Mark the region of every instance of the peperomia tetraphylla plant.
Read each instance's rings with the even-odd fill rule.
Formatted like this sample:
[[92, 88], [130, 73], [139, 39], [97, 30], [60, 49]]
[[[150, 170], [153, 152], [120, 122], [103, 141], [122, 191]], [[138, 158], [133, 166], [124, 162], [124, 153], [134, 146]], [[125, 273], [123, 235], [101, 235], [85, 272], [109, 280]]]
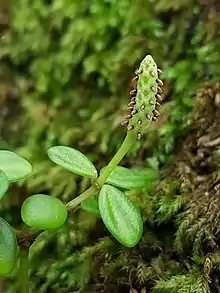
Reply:
[[[79, 175], [91, 178], [92, 182], [91, 186], [83, 193], [66, 204], [63, 203], [55, 197], [43, 194], [36, 194], [29, 197], [24, 201], [21, 210], [21, 216], [24, 223], [29, 227], [23, 231], [19, 231], [12, 228], [4, 219], [0, 218], [0, 275], [8, 275], [15, 269], [18, 257], [19, 255], [20, 263], [19, 271], [20, 283], [20, 292], [25, 293], [29, 292], [28, 283], [28, 259], [29, 249], [39, 234], [45, 230], [52, 230], [57, 229], [64, 224], [68, 216], [68, 211], [74, 210], [79, 205], [84, 210], [93, 214], [101, 219], [109, 231], [115, 238], [118, 242], [127, 247], [133, 247], [138, 243], [142, 235], [143, 227], [142, 217], [138, 209], [134, 205], [124, 191], [139, 188], [143, 188], [148, 184], [148, 179], [144, 170], [128, 169], [118, 165], [121, 160], [130, 149], [137, 139], [139, 140], [147, 130], [152, 122], [157, 121], [159, 114], [158, 109], [160, 106], [162, 81], [157, 77], [163, 72], [157, 66], [152, 57], [148, 54], [143, 60], [136, 71], [136, 75], [132, 80], [134, 87], [130, 93], [129, 114], [121, 124], [127, 127], [127, 134], [121, 146], [108, 165], [100, 170], [99, 174], [94, 166], [86, 156], [77, 150], [73, 148], [65, 146], [57, 146], [51, 147], [48, 151], [48, 155], [50, 160], [72, 172]], [[9, 184], [27, 177], [31, 175], [32, 171], [32, 167], [30, 163], [23, 158], [12, 152], [7, 150], [0, 150], [0, 200], [6, 194]]]

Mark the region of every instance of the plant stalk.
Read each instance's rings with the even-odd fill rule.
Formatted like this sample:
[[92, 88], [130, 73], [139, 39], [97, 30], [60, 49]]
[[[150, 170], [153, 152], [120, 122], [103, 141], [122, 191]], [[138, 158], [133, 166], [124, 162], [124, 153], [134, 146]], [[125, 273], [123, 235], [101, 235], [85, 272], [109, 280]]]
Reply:
[[93, 185], [84, 192], [80, 195], [69, 202], [67, 204], [67, 206], [66, 204], [68, 210], [70, 211], [72, 210], [77, 206], [84, 200], [97, 193], [99, 189], [96, 185]]
[[70, 201], [67, 205], [68, 210], [72, 210], [84, 200], [96, 194], [101, 188], [104, 184], [106, 180], [114, 170], [119, 163], [126, 154], [130, 149], [135, 141], [135, 140], [134, 136], [128, 133], [124, 140], [122, 144], [115, 155], [106, 167], [105, 169], [92, 186], [80, 195], [74, 199]]
[[28, 263], [29, 251], [29, 247], [23, 246], [21, 246], [20, 249], [20, 260], [19, 277], [20, 289], [20, 293], [29, 293], [28, 276]]
[[120, 162], [122, 159], [130, 149], [134, 143], [135, 141], [134, 135], [132, 135], [129, 133], [128, 133], [125, 138], [122, 144], [115, 155], [106, 167], [102, 174], [101, 174], [97, 180], [97, 182], [101, 188], [103, 186], [106, 180], [111, 174]]

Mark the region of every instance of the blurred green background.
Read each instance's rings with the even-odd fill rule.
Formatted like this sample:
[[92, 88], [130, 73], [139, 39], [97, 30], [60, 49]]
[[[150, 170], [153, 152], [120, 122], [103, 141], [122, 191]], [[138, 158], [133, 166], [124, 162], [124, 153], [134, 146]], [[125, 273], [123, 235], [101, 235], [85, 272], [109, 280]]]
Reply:
[[[71, 215], [66, 226], [55, 233], [46, 233], [41, 235], [31, 251], [31, 292], [64, 292], [129, 292], [129, 275], [137, 289], [146, 288], [147, 292], [213, 292], [219, 291], [209, 291], [208, 282], [204, 281], [197, 270], [189, 282], [186, 275], [178, 280], [180, 271], [185, 272], [184, 265], [176, 264], [172, 257], [179, 251], [172, 251], [172, 243], [175, 230], [173, 222], [166, 227], [158, 227], [157, 214], [154, 210], [154, 197], [159, 180], [159, 171], [171, 163], [179, 147], [179, 141], [189, 133], [187, 119], [194, 106], [196, 91], [207, 82], [219, 81], [220, 65], [220, 15], [219, 0], [135, 0], [83, 0], [79, 1], [67, 0], [22, 0], [10, 2], [0, 0], [0, 148], [15, 151], [33, 163], [34, 173], [27, 181], [12, 186], [7, 197], [0, 206], [0, 215], [16, 227], [21, 227], [20, 208], [25, 197], [35, 193], [47, 193], [58, 197], [67, 202], [86, 189], [90, 185], [90, 180], [80, 178], [49, 162], [46, 152], [48, 148], [54, 145], [67, 145], [78, 149], [87, 155], [98, 168], [103, 167], [113, 156], [125, 136], [125, 130], [119, 125], [126, 112], [132, 78], [135, 70], [146, 54], [151, 54], [164, 73], [162, 78], [165, 82], [160, 122], [153, 125], [145, 138], [134, 147], [121, 164], [128, 167], [143, 167], [149, 169], [149, 185], [146, 189], [132, 192], [131, 196], [141, 208], [145, 223], [145, 232], [139, 247], [129, 250], [120, 246], [107, 232], [100, 220], [80, 210]], [[15, 273], [4, 281], [8, 292], [17, 292]], [[176, 277], [172, 285], [155, 287], [157, 281], [169, 275]], [[193, 284], [199, 280], [202, 287], [196, 286], [200, 290], [187, 288], [182, 291], [175, 286], [181, 282]], [[176, 198], [176, 210], [170, 212], [170, 216], [181, 208], [186, 198]], [[167, 193], [170, 194], [179, 187], [179, 182], [174, 181], [169, 185]], [[169, 213], [169, 201], [165, 215]]]

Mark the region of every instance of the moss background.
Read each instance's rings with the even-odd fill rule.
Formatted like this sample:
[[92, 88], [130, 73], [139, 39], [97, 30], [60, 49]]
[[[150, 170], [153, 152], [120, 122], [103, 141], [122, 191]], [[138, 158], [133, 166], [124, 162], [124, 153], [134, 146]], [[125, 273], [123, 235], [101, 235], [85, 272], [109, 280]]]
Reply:
[[[9, 195], [0, 206], [0, 214], [16, 227], [21, 227], [20, 208], [25, 197], [34, 193], [49, 193], [67, 202], [89, 186], [89, 181], [73, 175], [49, 162], [45, 151], [51, 146], [60, 144], [74, 147], [85, 153], [99, 169], [104, 166], [114, 154], [125, 136], [125, 130], [118, 126], [126, 111], [132, 77], [140, 62], [146, 54], [151, 54], [164, 73], [163, 78], [165, 82], [160, 122], [153, 125], [147, 135], [122, 161], [121, 165], [149, 168], [150, 182], [146, 189], [129, 192], [132, 199], [140, 206], [144, 220], [144, 234], [140, 243], [134, 249], [125, 249], [112, 238], [99, 220], [80, 210], [71, 215], [66, 226], [55, 233], [43, 233], [33, 247], [31, 253], [31, 292], [47, 293], [96, 292], [128, 292], [132, 288], [132, 293], [140, 292], [179, 293], [189, 292], [193, 293], [220, 292], [220, 256], [219, 252], [220, 210], [220, 173], [219, 169], [220, 145], [220, 87], [219, 83], [220, 69], [220, 5], [218, 0], [156, 0], [106, 0], [82, 1], [60, 0], [23, 0], [8, 2], [0, 0], [0, 148], [16, 151], [34, 164], [34, 175], [26, 181], [11, 187]], [[6, 292], [17, 292], [16, 277], [12, 275], [4, 281]]]

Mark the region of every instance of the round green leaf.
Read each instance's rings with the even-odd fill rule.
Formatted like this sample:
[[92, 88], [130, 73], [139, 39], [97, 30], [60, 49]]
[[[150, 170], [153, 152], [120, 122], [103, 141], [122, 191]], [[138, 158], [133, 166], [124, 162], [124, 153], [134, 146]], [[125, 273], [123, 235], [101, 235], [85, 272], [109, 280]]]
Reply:
[[23, 179], [29, 175], [32, 171], [32, 167], [30, 163], [26, 160], [15, 153], [10, 151], [4, 150], [0, 150], [0, 169], [5, 173], [7, 177], [9, 182], [16, 181], [22, 179]]
[[100, 218], [100, 215], [98, 203], [97, 199], [94, 198], [90, 198], [85, 200], [81, 203], [81, 208], [85, 211], [86, 211], [94, 215], [95, 216]]
[[5, 173], [1, 170], [0, 171], [0, 199], [3, 198], [3, 197], [5, 194], [7, 190], [9, 185], [7, 177]]
[[143, 229], [143, 224], [142, 219], [140, 213], [125, 194], [116, 188], [112, 186], [108, 185], [104, 185], [101, 190], [99, 196], [98, 203], [99, 201], [99, 208], [102, 219], [105, 225], [114, 237], [122, 244], [127, 247], [132, 247], [136, 245], [140, 239], [142, 235]]
[[65, 205], [57, 198], [52, 196], [41, 194], [37, 194], [27, 198], [23, 204], [21, 211], [21, 215], [22, 219], [28, 226], [45, 230], [54, 229], [58, 228], [64, 224], [67, 218], [67, 210]]
[[118, 165], [108, 178], [106, 182], [115, 186], [118, 187], [126, 189], [133, 189], [144, 188], [148, 186], [155, 179], [157, 175], [154, 170], [149, 170], [145, 169], [139, 170], [129, 169]]
[[17, 253], [18, 249], [16, 237], [11, 227], [4, 219], [0, 218], [0, 275], [5, 276], [3, 275], [7, 275], [11, 273], [15, 267], [17, 259]]
[[76, 174], [87, 177], [91, 178], [96, 179], [98, 174], [96, 169], [89, 159], [83, 154], [77, 150], [69, 147], [63, 146], [54, 146], [48, 150], [48, 155], [51, 160], [52, 161], [57, 164]]

